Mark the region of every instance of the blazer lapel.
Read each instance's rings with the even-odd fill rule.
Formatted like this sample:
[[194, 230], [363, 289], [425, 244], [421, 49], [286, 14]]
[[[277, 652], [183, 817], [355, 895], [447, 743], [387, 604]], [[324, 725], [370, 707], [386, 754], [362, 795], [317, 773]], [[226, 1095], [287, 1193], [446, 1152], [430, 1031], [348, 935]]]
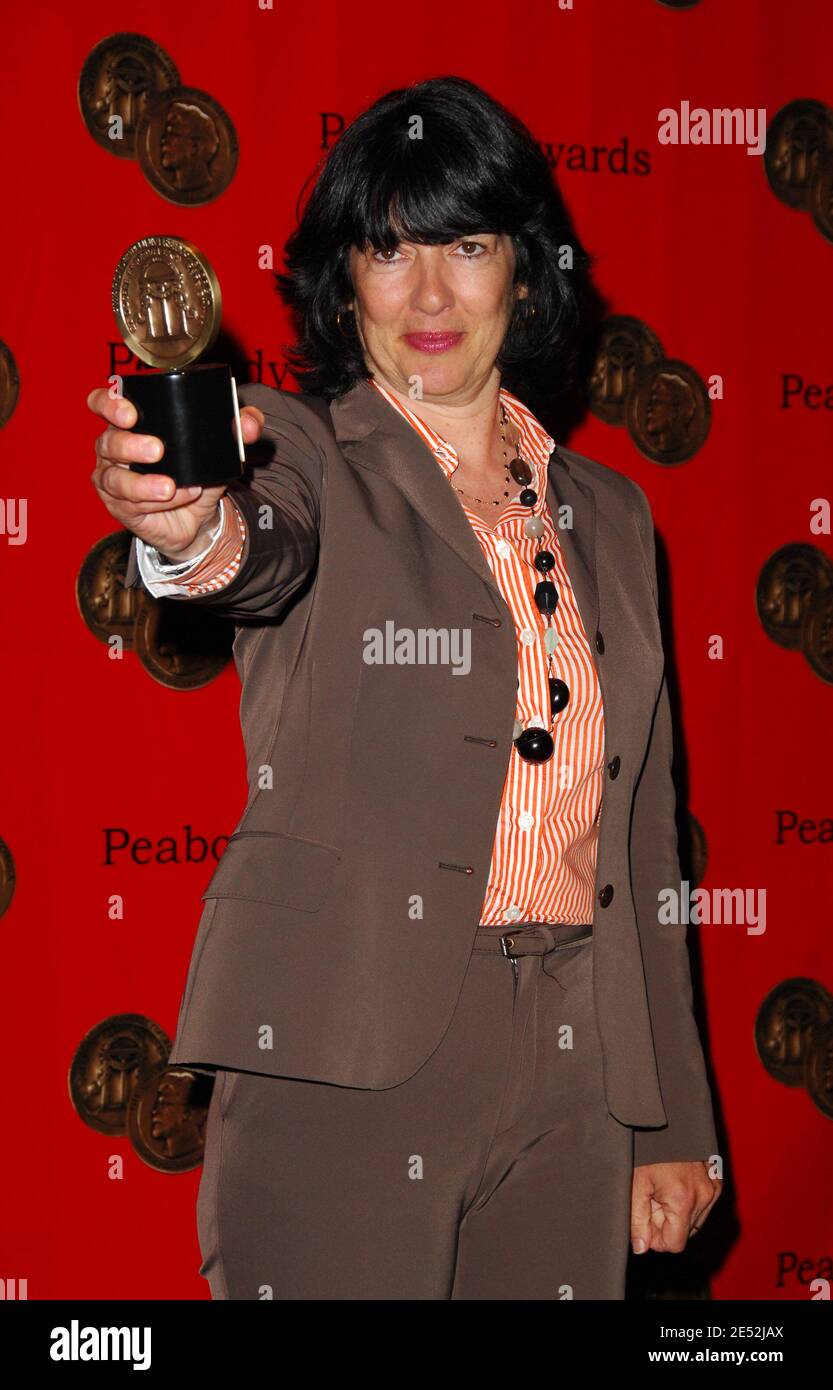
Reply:
[[427, 523], [491, 589], [500, 606], [505, 608], [505, 602], [476, 537], [430, 449], [405, 419], [401, 417], [369, 383], [361, 382], [344, 395], [333, 400], [330, 407], [336, 437], [345, 456], [353, 463], [372, 470], [389, 479], [406, 497]]
[[[508, 621], [512, 616], [469, 522], [431, 452], [419, 435], [368, 382], [361, 382], [331, 402], [330, 411], [336, 437], [344, 454], [351, 462], [381, 474], [398, 487], [425, 520], [476, 574], [488, 585]], [[556, 450], [549, 461], [547, 502], [557, 527], [560, 507], [567, 505], [572, 509], [571, 527], [558, 528], [558, 537], [600, 682], [603, 676], [596, 658], [596, 636], [599, 620], [599, 598], [596, 561], [596, 506], [593, 491], [572, 476], [568, 463]]]

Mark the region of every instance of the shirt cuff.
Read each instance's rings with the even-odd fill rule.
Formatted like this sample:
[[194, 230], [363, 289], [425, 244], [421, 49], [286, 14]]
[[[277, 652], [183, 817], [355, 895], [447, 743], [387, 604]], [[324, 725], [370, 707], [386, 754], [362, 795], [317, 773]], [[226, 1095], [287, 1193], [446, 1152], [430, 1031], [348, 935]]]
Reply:
[[136, 537], [137, 562], [141, 578], [145, 586], [153, 596], [190, 595], [191, 589], [175, 582], [178, 578], [185, 578], [197, 568], [216, 544], [223, 529], [225, 516], [221, 498], [218, 502], [218, 522], [211, 532], [208, 544], [196, 555], [183, 562], [162, 563], [159, 550]]

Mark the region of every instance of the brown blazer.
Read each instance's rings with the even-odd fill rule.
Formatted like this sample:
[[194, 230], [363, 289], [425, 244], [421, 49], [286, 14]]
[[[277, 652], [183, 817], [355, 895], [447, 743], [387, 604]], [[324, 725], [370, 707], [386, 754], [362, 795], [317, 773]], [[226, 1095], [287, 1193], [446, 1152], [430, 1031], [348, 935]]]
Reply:
[[[240, 398], [265, 412], [265, 435], [250, 453], [251, 471], [228, 489], [248, 520], [248, 538], [239, 573], [220, 593], [183, 599], [233, 619], [249, 792], [244, 812], [203, 894], [204, 904], [169, 1060], [375, 1089], [392, 1087], [412, 1076], [439, 1044], [452, 1018], [477, 930], [512, 739], [518, 673], [513, 619], [470, 524], [426, 444], [370, 384], [363, 382], [332, 403], [250, 384]], [[599, 463], [559, 447], [549, 464], [548, 501], [553, 517], [572, 507], [572, 527], [558, 533], [599, 676], [604, 706], [607, 774], [600, 820], [594, 918], [594, 984], [609, 1111], [635, 1131], [635, 1163], [705, 1159], [717, 1149], [711, 1101], [693, 1008], [685, 926], [658, 926], [657, 892], [680, 883], [671, 763], [672, 735], [659, 622], [652, 517], [645, 494], [634, 481]], [[374, 665], [363, 662], [365, 629], [408, 628], [471, 628], [471, 671], [458, 676], [451, 665]], [[133, 540], [126, 582], [140, 585]]]

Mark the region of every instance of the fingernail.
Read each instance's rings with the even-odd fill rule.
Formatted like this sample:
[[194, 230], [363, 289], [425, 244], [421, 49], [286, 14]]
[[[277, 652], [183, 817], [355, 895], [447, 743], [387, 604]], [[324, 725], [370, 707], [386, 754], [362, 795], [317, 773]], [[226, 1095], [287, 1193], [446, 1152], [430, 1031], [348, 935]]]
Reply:
[[152, 461], [156, 460], [161, 457], [161, 451], [158, 442], [151, 442], [143, 445], [142, 452], [143, 458]]
[[645, 1240], [641, 1238], [637, 1238], [633, 1243], [633, 1247], [634, 1253], [641, 1253], [645, 1250], [646, 1246]]
[[172, 494], [172, 482], [164, 482], [153, 485], [153, 496], [162, 499], [168, 499]]
[[186, 489], [187, 493], [190, 497], [196, 497], [200, 495], [202, 491], [202, 487], [198, 486], [191, 486]]
[[117, 409], [116, 418], [118, 424], [129, 426], [132, 420], [132, 410], [127, 406], [122, 406]]

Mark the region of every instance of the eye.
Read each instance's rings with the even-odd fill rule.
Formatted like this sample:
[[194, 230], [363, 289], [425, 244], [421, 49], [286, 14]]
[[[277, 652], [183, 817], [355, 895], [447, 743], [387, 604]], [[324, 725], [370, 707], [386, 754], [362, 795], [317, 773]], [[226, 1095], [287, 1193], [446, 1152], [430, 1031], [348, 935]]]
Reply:
[[[468, 239], [459, 243], [458, 249], [464, 252], [462, 259], [473, 260], [481, 258], [481, 252], [484, 256], [489, 249], [482, 243]], [[393, 264], [397, 262], [387, 257], [399, 256], [398, 249], [394, 249], [382, 247], [373, 252], [371, 258], [378, 264]], [[471, 248], [471, 255], [465, 248]]]

